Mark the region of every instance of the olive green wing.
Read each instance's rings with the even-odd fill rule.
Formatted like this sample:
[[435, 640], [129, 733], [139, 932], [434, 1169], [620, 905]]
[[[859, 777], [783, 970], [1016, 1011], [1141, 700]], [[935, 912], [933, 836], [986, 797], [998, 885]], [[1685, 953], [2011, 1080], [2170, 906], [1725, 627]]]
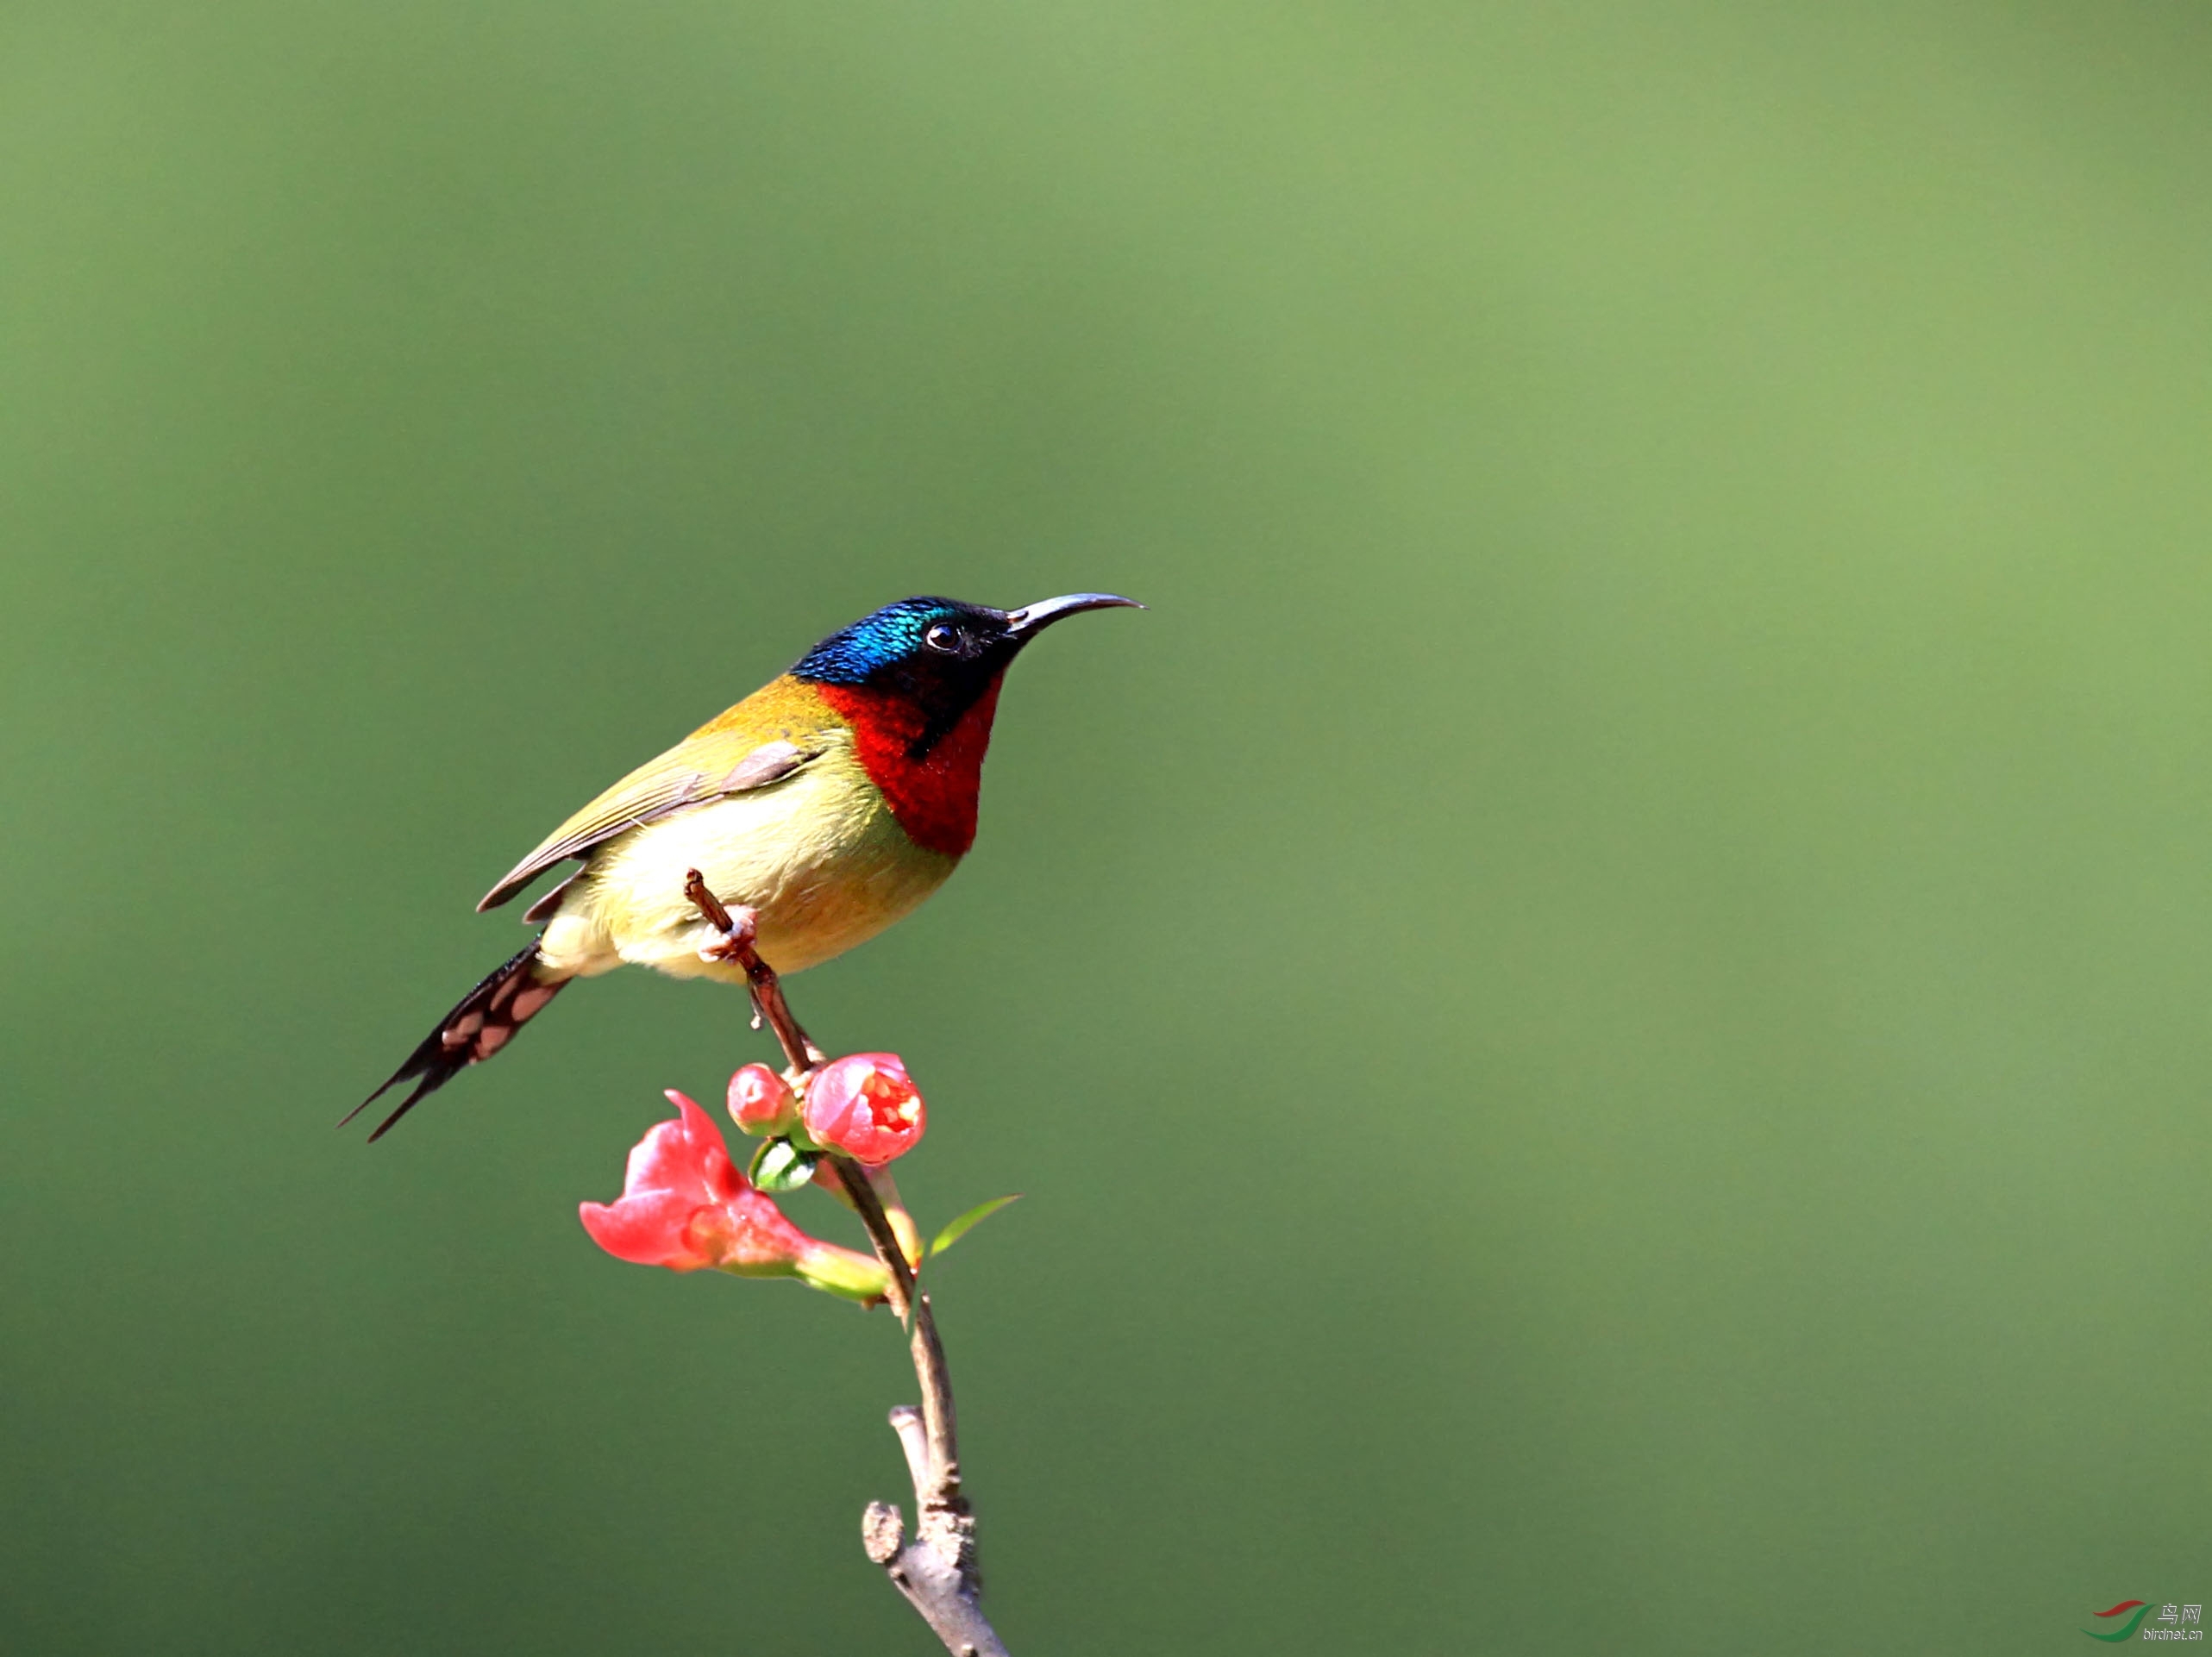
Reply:
[[621, 833], [708, 800], [765, 787], [791, 774], [820, 754], [821, 746], [805, 747], [786, 737], [761, 743], [750, 734], [710, 726], [623, 778], [567, 820], [498, 882], [476, 906], [480, 913], [507, 903], [544, 871], [569, 858], [581, 856]]

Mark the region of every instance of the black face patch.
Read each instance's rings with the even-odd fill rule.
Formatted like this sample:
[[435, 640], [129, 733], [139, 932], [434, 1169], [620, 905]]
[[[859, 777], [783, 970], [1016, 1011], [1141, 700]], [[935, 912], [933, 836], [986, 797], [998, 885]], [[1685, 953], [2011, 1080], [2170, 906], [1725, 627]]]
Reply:
[[916, 597], [885, 607], [824, 639], [792, 669], [794, 677], [819, 683], [865, 687], [900, 697], [923, 714], [920, 731], [907, 747], [907, 759], [918, 763], [955, 727], [1018, 651], [1022, 641], [1012, 636], [1005, 612], [940, 597]]

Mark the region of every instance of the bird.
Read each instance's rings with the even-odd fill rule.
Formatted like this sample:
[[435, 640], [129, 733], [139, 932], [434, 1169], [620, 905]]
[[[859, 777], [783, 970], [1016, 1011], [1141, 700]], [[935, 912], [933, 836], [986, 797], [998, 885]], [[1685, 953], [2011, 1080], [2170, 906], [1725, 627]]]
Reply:
[[547, 872], [573, 860], [581, 865], [530, 906], [523, 920], [544, 929], [467, 993], [347, 1122], [404, 1081], [416, 1084], [369, 1136], [372, 1143], [461, 1070], [494, 1056], [569, 983], [633, 963], [675, 977], [747, 983], [746, 966], [712, 950], [724, 935], [686, 894], [686, 874], [696, 870], [716, 898], [752, 911], [758, 958], [779, 975], [805, 970], [865, 941], [910, 913], [948, 879], [975, 839], [981, 776], [1005, 671], [1043, 629], [1080, 612], [1143, 604], [1118, 595], [1084, 591], [1003, 610], [938, 597], [913, 596], [884, 606], [822, 639], [788, 670], [603, 791], [555, 829], [495, 884], [477, 906], [480, 913], [509, 903]]

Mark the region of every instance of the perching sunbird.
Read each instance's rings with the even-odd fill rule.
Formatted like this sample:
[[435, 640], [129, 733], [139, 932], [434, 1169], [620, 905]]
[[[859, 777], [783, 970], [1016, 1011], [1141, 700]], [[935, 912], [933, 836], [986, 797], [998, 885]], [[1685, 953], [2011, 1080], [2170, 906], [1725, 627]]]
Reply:
[[1082, 592], [1004, 611], [928, 596], [893, 603], [822, 640], [793, 666], [598, 796], [567, 821], [499, 881], [477, 906], [481, 912], [509, 902], [543, 872], [572, 858], [583, 866], [536, 901], [523, 918], [548, 923], [536, 939], [473, 989], [358, 1110], [403, 1080], [420, 1079], [370, 1137], [373, 1141], [465, 1066], [492, 1057], [570, 980], [636, 962], [674, 976], [748, 982], [741, 963], [705, 954], [721, 935], [686, 895], [686, 874], [696, 869], [717, 898], [755, 911], [758, 956], [780, 975], [836, 957], [910, 913], [948, 878], [974, 839], [981, 775], [1004, 670], [1044, 627], [1078, 611], [1139, 604], [1115, 595]]

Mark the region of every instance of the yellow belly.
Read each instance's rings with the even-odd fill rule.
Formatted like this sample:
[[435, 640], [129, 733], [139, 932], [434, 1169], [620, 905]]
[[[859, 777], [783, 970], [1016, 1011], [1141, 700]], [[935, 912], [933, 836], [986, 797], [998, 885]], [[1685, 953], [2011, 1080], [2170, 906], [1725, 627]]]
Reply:
[[801, 971], [860, 943], [912, 910], [949, 876], [957, 860], [917, 847], [899, 827], [847, 740], [781, 783], [705, 803], [629, 831], [600, 845], [567, 892], [541, 943], [541, 956], [555, 972], [589, 977], [629, 961], [672, 974], [743, 982], [743, 971], [731, 964], [701, 960], [699, 951], [718, 936], [682, 896], [686, 870], [697, 867], [724, 903], [757, 910], [759, 953], [779, 973]]

